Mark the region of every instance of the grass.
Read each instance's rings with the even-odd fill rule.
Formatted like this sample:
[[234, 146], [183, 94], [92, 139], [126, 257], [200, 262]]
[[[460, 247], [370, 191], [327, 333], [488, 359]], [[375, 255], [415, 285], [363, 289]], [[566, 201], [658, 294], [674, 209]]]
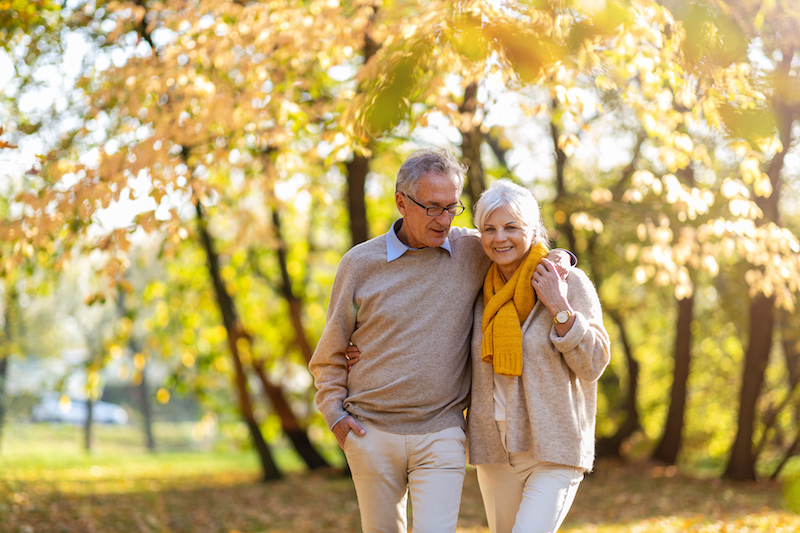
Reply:
[[[4, 429], [0, 468], [0, 533], [117, 533], [202, 533], [359, 532], [358, 507], [351, 481], [335, 470], [311, 473], [300, 471], [298, 460], [287, 449], [276, 449], [276, 459], [287, 474], [280, 482], [260, 483], [258, 464], [253, 452], [217, 445], [205, 450], [193, 440], [190, 426], [164, 425], [157, 428], [156, 437], [165, 451], [150, 455], [141, 450], [139, 433], [132, 427], [97, 427], [95, 453], [88, 457], [81, 449], [80, 427], [38, 424], [14, 424]], [[602, 462], [582, 484], [574, 506], [561, 531], [566, 533], [721, 532], [800, 532], [800, 516], [790, 510], [778, 482], [736, 483], [687, 476], [674, 469], [643, 463]], [[488, 533], [474, 470], [469, 468], [462, 499], [459, 533]]]
[[[242, 453], [234, 443], [217, 444], [195, 440], [193, 436], [194, 423], [158, 423], [154, 425], [154, 436], [158, 446], [158, 453], [150, 454], [145, 450], [143, 433], [134, 426], [107, 426], [99, 425], [94, 428], [93, 449], [91, 454], [85, 453], [82, 428], [66, 424], [37, 424], [15, 423], [4, 429], [0, 465], [0, 470], [10, 468], [19, 475], [39, 476], [44, 470], [52, 472], [96, 466], [103, 468], [155, 468], [157, 472], [164, 468], [178, 469], [187, 474], [200, 474], [210, 469], [220, 471], [234, 470], [251, 472], [259, 467], [256, 455], [248, 452]], [[291, 470], [301, 469], [300, 459], [283, 447], [276, 454], [280, 457], [282, 467]]]

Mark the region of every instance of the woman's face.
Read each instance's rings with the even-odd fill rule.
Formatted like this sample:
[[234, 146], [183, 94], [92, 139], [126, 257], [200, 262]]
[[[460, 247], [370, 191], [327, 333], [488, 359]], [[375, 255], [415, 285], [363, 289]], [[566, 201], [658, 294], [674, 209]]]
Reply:
[[508, 280], [511, 275], [521, 263], [532, 245], [533, 233], [531, 229], [523, 225], [521, 221], [512, 215], [505, 205], [497, 208], [488, 215], [481, 230], [481, 240], [484, 253], [497, 264], [504, 275]]

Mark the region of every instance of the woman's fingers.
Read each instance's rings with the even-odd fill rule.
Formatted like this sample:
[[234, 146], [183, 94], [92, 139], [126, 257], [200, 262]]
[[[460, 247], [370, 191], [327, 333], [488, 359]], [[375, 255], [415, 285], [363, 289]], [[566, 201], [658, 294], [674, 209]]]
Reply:
[[566, 279], [566, 271], [562, 271], [560, 267], [544, 257], [534, 272], [534, 277], [538, 276], [542, 279], [546, 279], [550, 274], [557, 282]]

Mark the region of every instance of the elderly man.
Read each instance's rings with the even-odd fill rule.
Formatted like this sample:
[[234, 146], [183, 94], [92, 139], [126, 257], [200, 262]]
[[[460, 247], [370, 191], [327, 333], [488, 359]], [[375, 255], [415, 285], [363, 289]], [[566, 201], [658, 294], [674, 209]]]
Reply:
[[[451, 226], [452, 218], [465, 210], [460, 200], [466, 169], [449, 152], [427, 149], [411, 153], [397, 174], [395, 202], [402, 217], [394, 223], [388, 233], [354, 247], [343, 256], [334, 280], [325, 329], [309, 365], [317, 386], [316, 404], [346, 455], [352, 473], [365, 532], [406, 532], [406, 491], [411, 495], [415, 533], [456, 531], [465, 467], [464, 410], [467, 406], [470, 387], [469, 353], [473, 306], [490, 264], [476, 231]], [[346, 349], [351, 341], [360, 349], [360, 362], [348, 373]]]

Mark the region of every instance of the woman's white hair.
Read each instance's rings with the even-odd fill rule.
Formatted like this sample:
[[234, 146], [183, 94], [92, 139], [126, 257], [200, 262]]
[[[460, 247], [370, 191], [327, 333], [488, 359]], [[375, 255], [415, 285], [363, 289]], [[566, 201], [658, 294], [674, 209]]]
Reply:
[[533, 232], [533, 244], [541, 243], [549, 248], [549, 235], [543, 223], [540, 208], [536, 200], [528, 189], [515, 184], [507, 179], [500, 179], [493, 182], [490, 186], [481, 196], [476, 204], [474, 223], [479, 232], [483, 231], [485, 221], [494, 210], [500, 207], [507, 207], [510, 213], [528, 230]]

